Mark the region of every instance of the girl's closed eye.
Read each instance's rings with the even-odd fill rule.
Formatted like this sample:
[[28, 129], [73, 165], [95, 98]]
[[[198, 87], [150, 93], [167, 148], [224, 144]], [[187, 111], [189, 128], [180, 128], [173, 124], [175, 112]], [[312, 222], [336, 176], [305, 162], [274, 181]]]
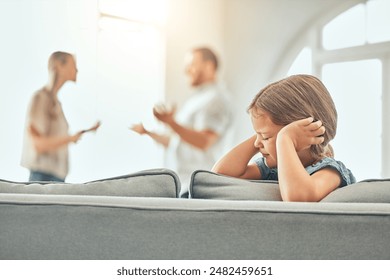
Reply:
[[267, 137], [260, 133], [258, 133], [259, 138], [263, 141], [266, 141], [270, 138], [268, 137]]
[[266, 135], [262, 134], [260, 135], [263, 141], [266, 141], [270, 139], [271, 138], [270, 135]]

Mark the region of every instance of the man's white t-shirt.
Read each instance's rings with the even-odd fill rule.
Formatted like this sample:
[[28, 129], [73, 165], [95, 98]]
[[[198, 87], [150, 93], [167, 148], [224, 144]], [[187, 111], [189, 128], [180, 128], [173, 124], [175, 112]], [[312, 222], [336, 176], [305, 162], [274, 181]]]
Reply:
[[218, 159], [223, 155], [224, 138], [231, 123], [231, 112], [229, 100], [225, 89], [221, 86], [215, 83], [211, 83], [197, 87], [195, 92], [186, 102], [182, 108], [177, 114], [176, 121], [184, 127], [196, 130], [211, 130], [219, 135], [219, 140], [206, 150], [202, 150], [182, 141], [180, 137], [176, 134], [171, 137], [167, 153], [167, 167], [177, 172], [180, 178], [182, 185], [181, 196], [185, 194], [188, 190], [191, 175], [193, 171], [201, 169], [206, 170], [210, 170]]

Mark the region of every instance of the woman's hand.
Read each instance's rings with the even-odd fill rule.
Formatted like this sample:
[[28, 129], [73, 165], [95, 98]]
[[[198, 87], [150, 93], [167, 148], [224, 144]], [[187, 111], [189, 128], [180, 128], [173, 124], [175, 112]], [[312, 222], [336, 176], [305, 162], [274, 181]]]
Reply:
[[81, 131], [82, 133], [91, 132], [96, 132], [99, 127], [101, 126], [101, 122], [99, 121], [97, 121], [95, 125], [88, 129], [83, 130]]
[[320, 120], [314, 122], [312, 117], [310, 117], [305, 119], [299, 120], [291, 123], [282, 128], [278, 134], [278, 140], [285, 139], [290, 139], [292, 142], [297, 152], [301, 151], [308, 148], [312, 145], [316, 145], [321, 144], [324, 140], [323, 134], [325, 133], [325, 128]]
[[84, 132], [82, 131], [80, 131], [75, 134], [70, 136], [69, 141], [70, 142], [76, 144], [80, 139]]

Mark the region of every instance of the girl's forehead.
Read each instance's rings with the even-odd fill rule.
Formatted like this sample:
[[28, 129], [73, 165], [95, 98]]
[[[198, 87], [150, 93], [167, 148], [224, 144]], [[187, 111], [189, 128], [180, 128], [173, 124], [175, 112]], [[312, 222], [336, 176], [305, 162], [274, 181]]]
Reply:
[[250, 113], [251, 118], [257, 118], [266, 114], [267, 114], [264, 110], [254, 107], [249, 110], [249, 115]]
[[252, 120], [257, 120], [258, 122], [262, 122], [271, 121], [270, 115], [267, 112], [260, 109], [256, 109], [254, 108], [249, 112]]
[[258, 111], [254, 112], [251, 113], [251, 120], [254, 126], [258, 128], [264, 128], [271, 127], [275, 126], [268, 113], [267, 115], [267, 113], [263, 111], [261, 113], [258, 109]]

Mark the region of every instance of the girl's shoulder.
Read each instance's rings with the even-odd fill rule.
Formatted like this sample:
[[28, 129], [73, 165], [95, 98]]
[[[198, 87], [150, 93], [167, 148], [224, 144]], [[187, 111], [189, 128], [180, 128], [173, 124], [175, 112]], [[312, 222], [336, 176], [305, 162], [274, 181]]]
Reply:
[[[340, 161], [338, 161], [333, 158], [328, 157], [324, 157], [324, 158], [313, 164], [306, 167], [306, 170], [310, 175], [322, 169], [327, 168], [332, 168], [336, 170], [340, 174], [341, 178], [341, 182], [340, 187], [344, 187], [344, 186], [352, 184], [356, 182], [355, 178], [351, 171]], [[266, 164], [264, 158], [261, 157], [254, 160], [259, 169], [261, 174], [261, 180], [278, 180], [278, 172], [276, 168], [269, 168]]]
[[255, 162], [260, 171], [261, 177], [258, 179], [263, 180], [271, 180], [278, 181], [278, 173], [276, 168], [270, 168], [266, 165], [265, 160], [263, 157], [258, 157], [260, 158], [255, 159]]
[[340, 174], [342, 181], [340, 185], [340, 187], [355, 183], [356, 181], [355, 177], [354, 176], [350, 170], [340, 161], [338, 161], [333, 158], [328, 157], [324, 157], [324, 158], [313, 164], [305, 168], [309, 174], [312, 174], [322, 169], [327, 168], [332, 168], [336, 170]]

